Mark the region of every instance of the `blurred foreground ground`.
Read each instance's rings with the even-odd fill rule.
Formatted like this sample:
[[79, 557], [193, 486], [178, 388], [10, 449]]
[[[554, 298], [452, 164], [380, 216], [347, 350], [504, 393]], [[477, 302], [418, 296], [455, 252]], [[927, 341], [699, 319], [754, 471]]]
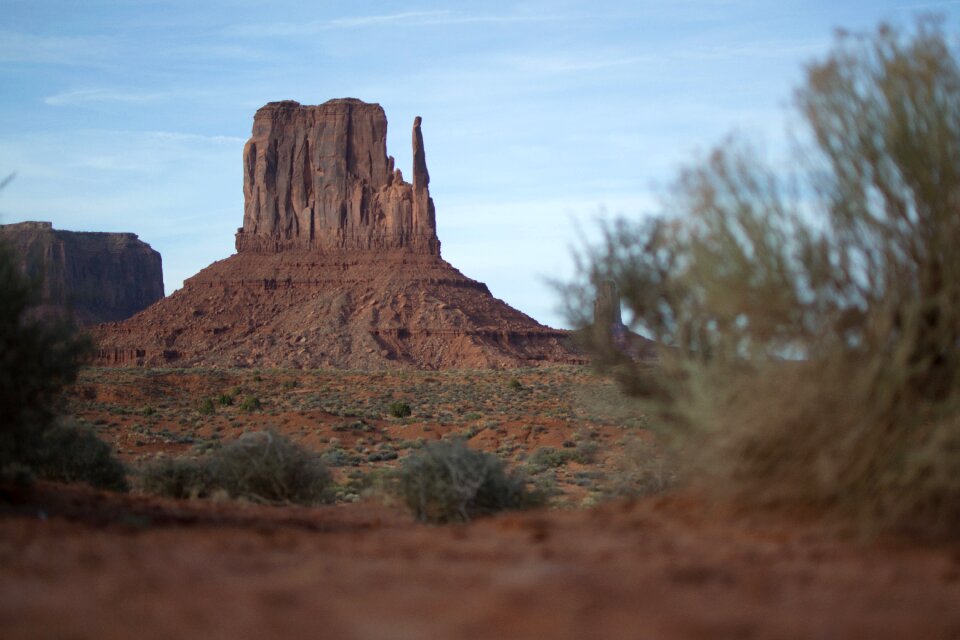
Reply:
[[74, 487], [41, 484], [33, 496], [16, 504], [3, 503], [0, 519], [0, 623], [4, 638], [382, 638], [960, 638], [960, 547], [919, 547], [887, 539], [860, 543], [841, 529], [803, 517], [739, 512], [714, 505], [693, 494], [606, 505], [588, 510], [509, 514], [460, 526], [437, 527], [415, 524], [406, 512], [367, 502], [316, 508], [272, 507], [111, 495]]
[[[247, 431], [272, 427], [335, 462], [338, 504], [314, 508], [252, 505], [220, 500], [173, 501], [149, 496], [102, 493], [82, 487], [40, 483], [31, 494], [0, 490], [0, 638], [331, 638], [356, 639], [537, 638], [743, 638], [960, 638], [960, 543], [929, 546], [888, 537], [864, 541], [852, 527], [809, 513], [748, 511], [720, 504], [693, 490], [635, 501], [611, 500], [608, 488], [621, 472], [618, 461], [630, 439], [651, 440], [646, 419], [610, 385], [580, 367], [518, 371], [402, 372], [86, 370], [72, 392], [67, 411], [111, 442], [133, 468], [160, 455], [201, 456]], [[527, 471], [536, 485], [552, 494], [550, 508], [443, 527], [418, 524], [402, 507], [386, 505], [364, 480], [400, 463], [427, 440], [457, 436]], [[389, 405], [401, 401], [411, 405], [410, 417], [392, 417]], [[260, 408], [242, 409], [249, 396], [260, 400]]]

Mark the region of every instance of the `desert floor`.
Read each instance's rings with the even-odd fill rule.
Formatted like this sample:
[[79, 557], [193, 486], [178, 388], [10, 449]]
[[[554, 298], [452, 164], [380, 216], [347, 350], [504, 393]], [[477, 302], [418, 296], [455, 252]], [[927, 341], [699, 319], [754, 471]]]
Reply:
[[[887, 536], [865, 537], [848, 523], [819, 514], [749, 509], [715, 501], [693, 488], [636, 500], [611, 497], [623, 474], [623, 453], [632, 440], [649, 441], [649, 426], [636, 407], [620, 399], [610, 384], [577, 367], [512, 372], [390, 373], [87, 370], [72, 392], [66, 411], [97, 429], [133, 467], [159, 454], [198, 456], [247, 430], [271, 427], [316, 450], [335, 463], [338, 503], [314, 508], [247, 504], [223, 499], [178, 501], [40, 482], [32, 492], [0, 494], [0, 627], [3, 638], [268, 638], [960, 638], [960, 545], [923, 544]], [[403, 507], [384, 499], [370, 480], [426, 441], [449, 434], [469, 439], [470, 445], [496, 452], [513, 466], [526, 468], [536, 486], [552, 495], [551, 507], [441, 527], [417, 523]], [[411, 404], [410, 418], [390, 417], [389, 404], [399, 399]], [[240, 407], [246, 397], [258, 397], [262, 407], [248, 412]], [[200, 410], [206, 397], [214, 400], [214, 414]]]

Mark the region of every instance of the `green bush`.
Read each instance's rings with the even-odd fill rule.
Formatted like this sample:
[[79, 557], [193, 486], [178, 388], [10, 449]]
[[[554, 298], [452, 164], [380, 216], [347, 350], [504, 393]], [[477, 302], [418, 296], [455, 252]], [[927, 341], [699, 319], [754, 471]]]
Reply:
[[526, 461], [527, 466], [534, 473], [548, 469], [559, 467], [574, 459], [574, 451], [567, 449], [560, 450], [549, 447], [540, 447], [533, 452]]
[[670, 213], [636, 224], [621, 220], [605, 228], [604, 240], [581, 257], [582, 281], [566, 290], [577, 323], [588, 328], [594, 300], [610, 285], [620, 292], [633, 330], [660, 343], [657, 367], [634, 355], [620, 333], [600, 321], [588, 332], [600, 367], [616, 376], [627, 393], [648, 399], [652, 415], [680, 440], [687, 471], [718, 489], [728, 488], [750, 501], [798, 502], [840, 508], [868, 527], [910, 527], [931, 533], [960, 532], [960, 191], [960, 68], [954, 51], [937, 23], [923, 20], [909, 35], [883, 25], [875, 34], [841, 36], [829, 57], [808, 67], [806, 85], [796, 93], [812, 144], [786, 170], [766, 164], [752, 148], [733, 139], [681, 174], [671, 195]]
[[198, 412], [202, 415], [212, 415], [216, 412], [215, 406], [213, 400], [209, 398], [205, 398], [201, 403], [198, 408]]
[[409, 404], [403, 401], [395, 401], [390, 404], [388, 409], [391, 416], [398, 418], [402, 418], [410, 416], [412, 414], [412, 410]]
[[91, 429], [68, 424], [58, 424], [45, 431], [37, 454], [33, 463], [38, 475], [47, 479], [71, 483], [76, 482], [83, 482], [97, 488], [119, 491], [128, 491], [125, 467], [114, 455], [110, 446], [99, 438]]
[[21, 276], [12, 252], [4, 243], [0, 243], [0, 468], [13, 464], [33, 465], [42, 447], [44, 434], [55, 425], [62, 389], [74, 381], [80, 366], [92, 347], [88, 338], [77, 333], [66, 319], [41, 319], [30, 310], [38, 301], [39, 282], [31, 282]]
[[275, 503], [290, 502], [304, 504], [314, 504], [326, 500], [331, 477], [320, 457], [272, 431], [246, 434], [215, 452], [209, 461], [209, 469], [215, 485], [225, 490], [234, 498], [241, 497], [259, 501]]
[[248, 412], [252, 412], [261, 409], [262, 406], [260, 401], [257, 397], [253, 396], [247, 396], [242, 402], [240, 406], [241, 409]]
[[215, 485], [208, 466], [205, 462], [179, 458], [163, 458], [147, 465], [140, 473], [140, 484], [143, 492], [179, 499], [207, 497]]
[[494, 455], [468, 448], [461, 440], [431, 442], [404, 460], [398, 473], [397, 492], [420, 521], [439, 523], [454, 521], [467, 521], [475, 517], [503, 510], [528, 507], [538, 503], [537, 497], [527, 491], [525, 477], [506, 472], [500, 459]]
[[86, 482], [95, 487], [125, 491], [127, 486], [123, 465], [113, 456], [110, 447], [91, 430], [61, 423], [58, 418], [63, 389], [74, 381], [80, 366], [92, 350], [89, 337], [79, 333], [67, 318], [42, 318], [32, 308], [38, 301], [39, 282], [27, 280], [21, 276], [11, 250], [0, 242], [0, 474], [22, 477], [26, 470], [48, 479], [67, 482]]
[[147, 465], [141, 472], [141, 487], [146, 492], [180, 499], [185, 498], [207, 497], [217, 490], [224, 490], [230, 497], [269, 503], [293, 503], [310, 505], [326, 501], [330, 498], [331, 477], [321, 457], [272, 431], [246, 434], [216, 451], [208, 458], [198, 461], [183, 459], [162, 459]]
[[229, 394], [221, 394], [219, 397], [219, 404], [222, 406], [231, 406], [234, 402], [234, 396]]

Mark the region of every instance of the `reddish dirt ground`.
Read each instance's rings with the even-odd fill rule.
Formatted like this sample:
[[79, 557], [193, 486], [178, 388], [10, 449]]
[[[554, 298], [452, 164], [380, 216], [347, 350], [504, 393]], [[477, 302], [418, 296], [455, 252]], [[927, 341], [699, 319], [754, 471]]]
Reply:
[[0, 527], [0, 620], [5, 638], [273, 638], [308, 637], [373, 639], [438, 638], [960, 638], [960, 548], [910, 546], [890, 540], [857, 543], [838, 526], [808, 520], [736, 512], [691, 495], [608, 504], [590, 510], [509, 514], [459, 526], [435, 527], [413, 523], [407, 513], [373, 503], [304, 508], [173, 501], [101, 493], [81, 488], [42, 484], [31, 497], [3, 506]]
[[[625, 442], [649, 437], [642, 414], [617, 394], [611, 382], [594, 377], [585, 367], [558, 367], [515, 370], [434, 372], [414, 371], [361, 372], [278, 370], [211, 370], [91, 369], [84, 371], [71, 393], [67, 410], [82, 424], [90, 425], [135, 470], [159, 456], [200, 457], [246, 432], [272, 429], [308, 448], [338, 460], [332, 470], [340, 486], [340, 500], [360, 497], [351, 479], [396, 466], [427, 441], [453, 437], [463, 438], [471, 447], [496, 453], [510, 465], [526, 469], [534, 482], [554, 495], [554, 506], [579, 506], [602, 498], [605, 476], [622, 454]], [[397, 419], [389, 413], [390, 404], [399, 400], [410, 405], [412, 416]], [[255, 397], [261, 405], [255, 410], [244, 410], [243, 402]], [[549, 463], [534, 465], [538, 451]], [[206, 400], [213, 413], [200, 410]], [[220, 401], [229, 395], [229, 405]]]
[[[812, 514], [757, 512], [717, 504], [692, 490], [632, 501], [612, 500], [608, 486], [627, 441], [650, 438], [645, 419], [606, 382], [577, 367], [497, 372], [169, 371], [92, 369], [83, 372], [64, 409], [114, 445], [132, 469], [133, 494], [118, 495], [75, 486], [39, 484], [31, 494], [0, 489], [0, 638], [335, 638], [354, 639], [537, 638], [689, 638], [960, 639], [960, 544], [927, 545], [891, 538], [864, 540], [848, 525]], [[159, 454], [199, 457], [245, 432], [270, 427], [310, 448], [348, 461], [334, 468], [338, 503], [324, 507], [263, 506], [220, 500], [174, 501], [138, 494], [136, 469]], [[550, 507], [445, 527], [417, 524], [407, 510], [364, 492], [362, 478], [397, 464], [428, 440], [452, 436], [499, 455], [510, 466], [524, 468], [538, 487], [552, 488]], [[412, 405], [410, 418], [391, 417], [388, 404], [401, 399]], [[244, 411], [240, 401], [251, 396], [262, 400], [260, 409]], [[207, 398], [216, 400], [213, 415], [199, 410]], [[533, 464], [543, 449], [552, 463]], [[373, 455], [387, 450], [399, 455], [385, 460]]]

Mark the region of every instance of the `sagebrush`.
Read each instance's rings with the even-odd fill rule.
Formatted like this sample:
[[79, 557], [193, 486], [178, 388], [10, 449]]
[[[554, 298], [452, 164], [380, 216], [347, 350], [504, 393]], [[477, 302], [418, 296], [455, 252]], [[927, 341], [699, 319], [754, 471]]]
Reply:
[[246, 434], [224, 446], [203, 460], [163, 459], [146, 466], [141, 473], [141, 486], [144, 491], [175, 498], [188, 498], [207, 497], [218, 491], [222, 491], [231, 497], [266, 503], [293, 503], [310, 505], [325, 502], [330, 499], [331, 476], [321, 456], [270, 430]]
[[436, 523], [467, 521], [478, 516], [504, 510], [528, 507], [538, 503], [538, 497], [527, 490], [525, 476], [508, 472], [497, 456], [470, 448], [460, 440], [430, 442], [406, 459], [398, 472], [396, 486], [400, 496], [419, 520]]
[[605, 240], [581, 256], [582, 280], [566, 290], [574, 315], [584, 326], [596, 292], [611, 284], [620, 291], [631, 329], [659, 341], [659, 366], [639, 361], [610, 338], [615, 333], [602, 326], [586, 333], [593, 340], [598, 363], [617, 376], [626, 392], [651, 400], [657, 422], [682, 435], [689, 469], [754, 500], [806, 502], [843, 508], [869, 526], [917, 527], [926, 532], [960, 531], [960, 255], [960, 81], [956, 54], [936, 20], [922, 20], [908, 33], [883, 25], [874, 34], [839, 34], [832, 54], [808, 67], [806, 84], [795, 95], [799, 111], [808, 126], [792, 163], [770, 166], [751, 146], [733, 138], [680, 176], [668, 202], [671, 214], [633, 223], [621, 220], [605, 227]]

